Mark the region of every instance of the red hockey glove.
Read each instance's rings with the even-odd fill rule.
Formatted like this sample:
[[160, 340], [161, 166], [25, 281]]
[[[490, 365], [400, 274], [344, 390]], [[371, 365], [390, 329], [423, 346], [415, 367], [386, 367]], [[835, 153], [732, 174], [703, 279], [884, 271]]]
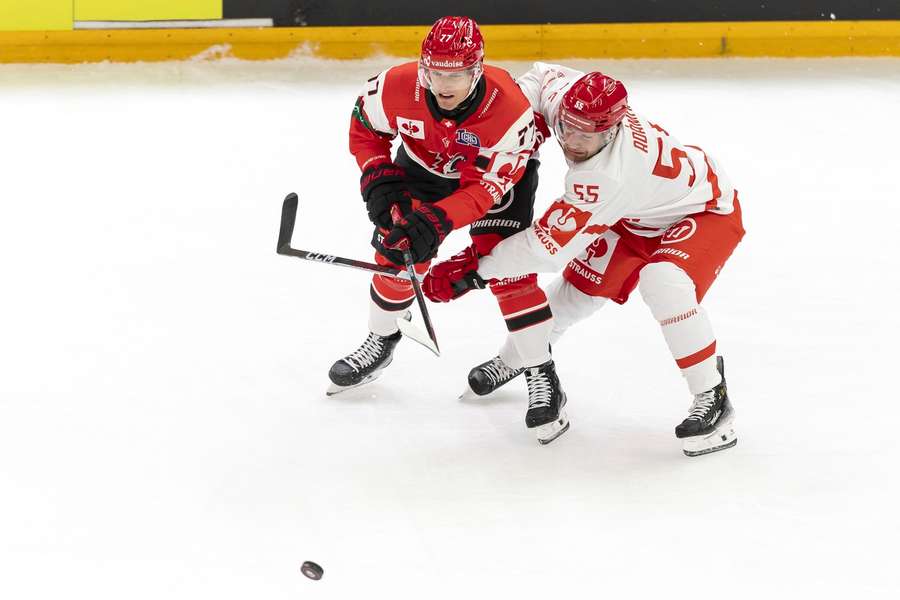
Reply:
[[393, 205], [398, 205], [402, 213], [409, 212], [412, 208], [412, 203], [405, 179], [406, 175], [404, 169], [392, 163], [382, 163], [373, 167], [367, 168], [362, 174], [360, 182], [361, 195], [366, 204], [368, 215], [371, 222], [377, 226], [386, 229], [390, 229], [392, 225], [390, 210]]
[[423, 204], [413, 211], [401, 216], [399, 210], [395, 211], [396, 218], [393, 226], [385, 237], [383, 245], [387, 248], [398, 252], [384, 252], [384, 256], [396, 264], [404, 264], [402, 251], [408, 249], [414, 263], [424, 262], [434, 257], [440, 244], [453, 227], [444, 210], [433, 204]]
[[461, 296], [473, 289], [484, 289], [488, 283], [477, 274], [479, 259], [474, 246], [470, 246], [447, 260], [434, 265], [424, 278], [422, 288], [425, 295], [434, 302], [448, 302]]

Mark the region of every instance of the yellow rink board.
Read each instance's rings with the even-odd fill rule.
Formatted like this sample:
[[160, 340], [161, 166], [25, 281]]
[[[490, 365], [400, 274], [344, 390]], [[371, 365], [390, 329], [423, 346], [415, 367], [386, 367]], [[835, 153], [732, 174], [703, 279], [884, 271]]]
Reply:
[[74, 0], [74, 17], [76, 21], [142, 21], [165, 20], [213, 20], [222, 18], [222, 0]]
[[0, 31], [40, 31], [71, 30], [73, 26], [73, 0], [0, 0]]
[[[591, 58], [665, 58], [742, 56], [747, 57], [900, 56], [900, 21], [821, 21], [813, 22], [746, 22], [560, 25], [484, 25], [487, 60]], [[381, 55], [416, 57], [428, 26], [403, 27], [330, 27], [150, 30], [94, 30], [0, 33], [0, 62], [40, 62], [151, 61], [187, 59], [216, 46], [215, 56], [227, 56], [251, 60], [283, 58], [297, 52], [324, 58], [353, 59]]]

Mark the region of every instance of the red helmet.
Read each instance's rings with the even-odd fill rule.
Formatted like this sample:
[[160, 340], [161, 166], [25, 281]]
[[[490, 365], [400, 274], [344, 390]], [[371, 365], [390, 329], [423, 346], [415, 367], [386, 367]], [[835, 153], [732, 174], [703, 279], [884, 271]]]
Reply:
[[472, 18], [461, 16], [446, 16], [436, 21], [422, 43], [421, 56], [421, 65], [429, 69], [453, 71], [467, 69], [482, 63], [484, 55], [484, 41], [477, 24]]
[[599, 72], [591, 72], [576, 81], [565, 94], [560, 107], [559, 118], [561, 123], [583, 131], [594, 132], [603, 132], [617, 125], [624, 117], [627, 110], [627, 91], [622, 83]]

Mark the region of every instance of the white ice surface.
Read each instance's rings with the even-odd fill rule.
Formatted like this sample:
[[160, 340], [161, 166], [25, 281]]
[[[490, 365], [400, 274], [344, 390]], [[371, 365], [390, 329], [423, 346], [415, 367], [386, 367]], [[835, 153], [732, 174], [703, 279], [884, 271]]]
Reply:
[[[741, 190], [747, 235], [707, 298], [738, 417], [738, 447], [719, 454], [688, 460], [672, 432], [691, 402], [654, 321], [637, 293], [626, 307], [608, 306], [554, 348], [559, 372], [569, 396], [570, 432], [544, 448], [524, 429], [524, 384], [518, 380], [487, 401], [458, 402], [469, 367], [493, 355], [505, 331], [492, 297], [484, 293], [432, 308], [442, 358], [406, 341], [379, 382], [339, 397], [325, 398], [329, 365], [363, 341], [368, 276], [274, 254], [281, 199], [290, 190], [302, 198], [294, 246], [369, 260], [368, 227], [346, 134], [351, 108], [363, 81], [391, 62], [329, 63], [297, 58], [261, 64], [236, 61], [94, 66], [0, 66], [0, 599], [45, 599], [546, 598], [897, 598], [898, 505], [898, 272], [900, 60], [739, 60], [572, 62], [576, 67], [604, 69], [626, 81], [634, 108], [680, 137], [717, 155]], [[539, 210], [561, 191], [562, 157], [551, 141], [540, 172]], [[324, 566], [324, 580], [308, 581], [298, 570], [304, 559]], [[441, 253], [457, 251], [467, 238], [457, 232]], [[528, 64], [508, 63], [516, 75]]]

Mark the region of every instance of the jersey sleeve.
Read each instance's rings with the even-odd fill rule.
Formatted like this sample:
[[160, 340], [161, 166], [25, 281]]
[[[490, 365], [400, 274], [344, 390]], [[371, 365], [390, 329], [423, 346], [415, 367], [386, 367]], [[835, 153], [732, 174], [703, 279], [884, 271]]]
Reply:
[[517, 83], [531, 105], [534, 112], [540, 115], [550, 129], [555, 125], [558, 114], [558, 109], [565, 91], [576, 81], [582, 77], [584, 73], [564, 66], [540, 62], [536, 62], [529, 71], [517, 79]]
[[499, 202], [522, 177], [534, 149], [535, 141], [535, 124], [532, 110], [528, 106], [512, 124], [496, 144], [487, 148], [481, 147], [472, 161], [468, 161], [461, 172], [459, 189], [436, 204], [445, 210], [455, 229], [460, 228], [481, 218], [494, 203]]
[[392, 125], [384, 105], [384, 91], [390, 69], [387, 70], [367, 81], [357, 100], [352, 113], [349, 135], [349, 148], [361, 170], [381, 162], [391, 162], [391, 142], [397, 135], [397, 131]]
[[627, 203], [626, 190], [616, 182], [595, 172], [587, 176], [583, 174], [567, 175], [565, 195], [554, 202], [541, 217], [528, 228], [502, 241], [486, 256], [480, 259], [478, 274], [485, 279], [499, 279], [524, 275], [536, 272], [558, 272], [571, 260], [593, 242], [624, 215]]

